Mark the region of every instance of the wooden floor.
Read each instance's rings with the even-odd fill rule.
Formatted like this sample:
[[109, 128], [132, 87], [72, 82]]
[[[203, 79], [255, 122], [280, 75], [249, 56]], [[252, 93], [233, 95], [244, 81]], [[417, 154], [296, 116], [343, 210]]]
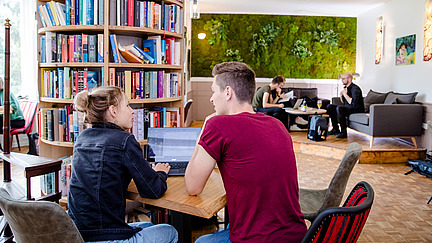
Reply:
[[[403, 174], [411, 169], [403, 164], [356, 164], [350, 177], [345, 194], [344, 199], [357, 182], [362, 181], [366, 181], [371, 184], [375, 192], [375, 198], [370, 215], [360, 237], [358, 242], [432, 242], [432, 204], [426, 204], [432, 193], [432, 180], [415, 173], [405, 175]], [[298, 169], [299, 186], [305, 188], [319, 189], [326, 188], [339, 164], [340, 160], [302, 153], [296, 151], [296, 157]], [[12, 166], [12, 178], [25, 186], [24, 174], [20, 170]], [[194, 231], [194, 238], [198, 237], [198, 234], [212, 233], [212, 227], [204, 227], [200, 230]], [[2, 163], [0, 163], [0, 170], [2, 170]], [[2, 173], [0, 173], [0, 180], [2, 177]]]

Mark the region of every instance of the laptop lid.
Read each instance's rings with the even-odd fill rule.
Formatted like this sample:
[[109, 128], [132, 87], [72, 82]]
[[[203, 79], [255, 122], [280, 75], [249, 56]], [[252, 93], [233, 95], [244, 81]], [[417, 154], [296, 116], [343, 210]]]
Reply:
[[301, 104], [302, 104], [303, 100], [303, 99], [300, 98], [299, 100], [298, 98], [294, 106], [293, 105], [293, 109], [298, 109]]
[[188, 162], [192, 156], [196, 143], [196, 141], [200, 133], [201, 129], [200, 127], [182, 127], [180, 128], [148, 128], [148, 139], [147, 137], [148, 150], [147, 157], [154, 160], [154, 162]]

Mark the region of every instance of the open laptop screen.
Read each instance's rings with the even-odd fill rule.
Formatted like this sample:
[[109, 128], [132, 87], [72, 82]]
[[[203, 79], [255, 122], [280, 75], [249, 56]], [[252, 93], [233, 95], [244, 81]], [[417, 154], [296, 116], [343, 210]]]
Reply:
[[152, 159], [156, 162], [185, 162], [189, 161], [193, 153], [196, 143], [197, 137], [199, 136], [201, 129], [200, 127], [184, 127], [180, 128], [148, 128], [148, 137], [147, 141], [148, 147], [148, 158]]

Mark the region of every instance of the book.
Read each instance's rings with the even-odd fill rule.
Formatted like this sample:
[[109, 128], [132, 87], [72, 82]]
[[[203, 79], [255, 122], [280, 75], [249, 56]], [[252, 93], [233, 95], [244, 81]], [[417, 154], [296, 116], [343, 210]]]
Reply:
[[104, 44], [104, 34], [98, 34], [97, 37], [97, 62], [102, 63], [104, 62], [103, 54]]
[[161, 40], [161, 36], [152, 36], [148, 37], [148, 40], [154, 40], [154, 47], [155, 57], [154, 55], [155, 60], [154, 64], [163, 64], [162, 53], [162, 47]]
[[131, 44], [123, 47], [124, 49], [129, 51], [133, 54], [139, 58], [145, 62], [143, 63], [150, 64], [154, 62], [154, 59], [146, 53], [136, 45], [135, 44]]
[[89, 93], [92, 93], [94, 89], [96, 89], [98, 85], [99, 76], [98, 78], [98, 72], [94, 71], [87, 71], [87, 89]]
[[91, 62], [95, 62], [97, 61], [96, 54], [96, 44], [97, 40], [96, 39], [96, 35], [88, 35], [88, 61]]
[[45, 19], [42, 12], [41, 7], [43, 5], [39, 5], [37, 9], [42, 23], [43, 27], [47, 27], [48, 26], [46, 21], [45, 20]]
[[156, 40], [154, 39], [146, 39], [148, 40], [143, 40], [143, 52], [148, 54], [152, 59], [153, 57], [153, 62], [150, 62], [154, 64], [159, 64], [157, 63], [156, 54]]
[[118, 49], [120, 53], [127, 62], [132, 63], [139, 63], [144, 64], [144, 61], [136, 56], [131, 51], [127, 50], [119, 44], [118, 47]]
[[115, 34], [111, 34], [113, 35], [110, 35], [110, 42], [112, 50], [112, 52], [114, 60], [115, 63], [119, 63], [120, 61], [119, 57], [118, 50], [116, 43], [116, 38]]

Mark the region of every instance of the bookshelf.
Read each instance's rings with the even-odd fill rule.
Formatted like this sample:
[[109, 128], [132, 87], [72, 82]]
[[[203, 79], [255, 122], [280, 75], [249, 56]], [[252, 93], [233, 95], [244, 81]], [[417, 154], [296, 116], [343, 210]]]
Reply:
[[[64, 25], [56, 25], [54, 20], [46, 20], [47, 14], [41, 6], [49, 7], [54, 1], [37, 0], [36, 13], [38, 24], [37, 40], [38, 50], [38, 79], [39, 107], [42, 112], [49, 110], [73, 106], [73, 90], [78, 88], [73, 86], [72, 70], [77, 72], [84, 71], [92, 71], [97, 73], [98, 85], [112, 85], [113, 81], [110, 76], [110, 70], [115, 70], [118, 74], [129, 70], [133, 73], [144, 71], [144, 72], [163, 73], [163, 80], [175, 77], [175, 84], [166, 85], [171, 90], [175, 88], [176, 92], [164, 91], [163, 95], [157, 94], [148, 98], [140, 97], [134, 99], [134, 87], [132, 87], [132, 96], [130, 100], [131, 106], [135, 109], [146, 109], [150, 111], [156, 107], [174, 108], [177, 115], [172, 116], [178, 126], [184, 126], [183, 117], [184, 112], [183, 108], [185, 88], [184, 75], [184, 33], [183, 29], [184, 7], [184, 2], [175, 0], [156, 0], [152, 1], [128, 0], [59, 0], [57, 5], [80, 4], [93, 4], [91, 8], [87, 10], [87, 14], [94, 13], [93, 17], [97, 24]], [[160, 36], [162, 40], [171, 38], [180, 48], [175, 51], [177, 64], [172, 60], [169, 64], [167, 59], [152, 64], [128, 63], [121, 57], [121, 63], [116, 63], [110, 40], [110, 35], [116, 35], [118, 43], [123, 46], [134, 44], [143, 49], [143, 41], [150, 37]], [[55, 140], [42, 136], [43, 131], [39, 131], [40, 135], [39, 153], [42, 157], [57, 158], [72, 155], [73, 141]], [[81, 55], [78, 59], [72, 60], [72, 56], [76, 57], [74, 52], [70, 53], [70, 36], [76, 40], [91, 35], [96, 36], [96, 60], [91, 62], [83, 62], [84, 58], [81, 50]], [[62, 46], [68, 58], [63, 60], [64, 53], [59, 51], [59, 60], [46, 61], [51, 56], [47, 55], [46, 43], [53, 34], [61, 41], [62, 36], [66, 36], [66, 47]], [[45, 81], [55, 77], [57, 83], [66, 76], [60, 77], [60, 69], [63, 73], [70, 72], [70, 87], [66, 87]], [[138, 16], [142, 17], [130, 26], [124, 25], [130, 15], [120, 13], [128, 10], [134, 13], [132, 20]], [[40, 112], [39, 117], [40, 124], [46, 122], [44, 115]], [[98, 46], [103, 46], [99, 53], [104, 60], [98, 60]], [[70, 98], [62, 96], [70, 88]], [[145, 139], [137, 140], [143, 146], [147, 144]], [[136, 5], [133, 12], [129, 10], [133, 9], [128, 4]], [[102, 40], [98, 40], [98, 35], [103, 34]], [[122, 8], [118, 9], [116, 4], [121, 4]], [[128, 83], [122, 85], [127, 90]], [[66, 9], [63, 13], [67, 16], [68, 12]], [[70, 17], [74, 11], [70, 9]], [[163, 14], [165, 9], [169, 14]], [[46, 129], [41, 124], [39, 128]], [[90, 42], [87, 50], [89, 54]], [[80, 15], [75, 14], [76, 19]], [[145, 17], [151, 17], [150, 21]], [[103, 18], [103, 24], [99, 23]], [[50, 25], [47, 21], [53, 21]], [[66, 24], [69, 19], [65, 18]], [[63, 84], [68, 81], [62, 80]], [[72, 17], [69, 21], [73, 23]], [[62, 9], [57, 6], [57, 10]], [[62, 45], [58, 43], [54, 45]]]

